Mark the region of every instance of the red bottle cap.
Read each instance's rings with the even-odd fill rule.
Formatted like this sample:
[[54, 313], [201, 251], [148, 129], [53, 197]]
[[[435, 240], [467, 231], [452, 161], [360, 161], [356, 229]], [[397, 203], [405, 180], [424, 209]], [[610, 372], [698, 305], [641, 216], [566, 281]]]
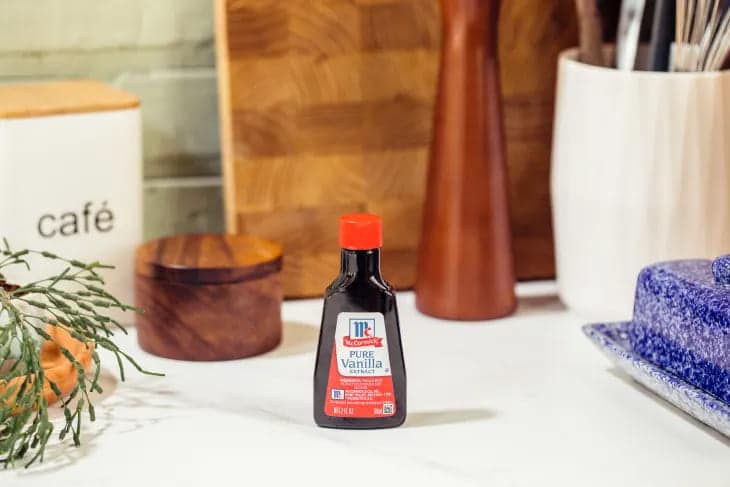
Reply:
[[340, 226], [339, 239], [341, 248], [352, 250], [368, 250], [382, 247], [382, 221], [380, 216], [367, 213], [352, 213], [340, 217]]

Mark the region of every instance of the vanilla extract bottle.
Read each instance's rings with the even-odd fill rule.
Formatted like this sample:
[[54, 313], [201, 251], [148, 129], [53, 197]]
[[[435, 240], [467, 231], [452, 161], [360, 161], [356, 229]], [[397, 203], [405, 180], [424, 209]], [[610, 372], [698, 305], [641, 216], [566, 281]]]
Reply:
[[391, 287], [383, 280], [380, 270], [380, 249], [382, 245], [382, 223], [379, 216], [361, 213], [345, 215], [340, 218], [341, 269], [339, 275], [326, 291], [314, 376], [314, 417], [316, 424], [322, 427], [349, 429], [375, 429], [401, 426], [406, 419], [406, 378], [395, 295]]

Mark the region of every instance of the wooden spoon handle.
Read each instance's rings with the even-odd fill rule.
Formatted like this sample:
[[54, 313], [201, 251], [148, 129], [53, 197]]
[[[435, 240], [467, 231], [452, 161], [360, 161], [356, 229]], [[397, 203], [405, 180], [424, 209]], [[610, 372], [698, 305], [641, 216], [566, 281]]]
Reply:
[[597, 7], [596, 0], [575, 0], [578, 17], [579, 27], [579, 36], [580, 60], [585, 63], [601, 66], [605, 65], [602, 47], [602, 24], [599, 11]]

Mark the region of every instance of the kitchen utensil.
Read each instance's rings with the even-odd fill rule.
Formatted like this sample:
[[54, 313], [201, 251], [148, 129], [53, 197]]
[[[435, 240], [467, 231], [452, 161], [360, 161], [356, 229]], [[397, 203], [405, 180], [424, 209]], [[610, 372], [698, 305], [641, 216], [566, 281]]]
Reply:
[[730, 4], [727, 0], [677, 0], [677, 13], [675, 42], [672, 46], [671, 53], [671, 71], [717, 71], [723, 69], [730, 54], [730, 12], [728, 8]]
[[616, 41], [616, 67], [620, 70], [633, 70], [635, 67], [638, 48], [639, 38], [645, 3], [645, 0], [623, 0], [622, 5]]
[[652, 25], [652, 31], [648, 57], [647, 69], [653, 71], [668, 71], [669, 67], [669, 56], [671, 44], [674, 37], [676, 4], [676, 0], [655, 0], [654, 15]]
[[497, 28], [500, 1], [496, 0], [441, 0], [444, 18], [443, 47], [423, 224], [416, 282], [416, 307], [426, 314], [448, 319], [471, 320], [495, 318], [511, 313], [515, 309], [514, 278], [508, 209], [505, 153], [497, 55]]
[[579, 29], [580, 60], [585, 63], [601, 66], [605, 64], [603, 49], [602, 32], [602, 22], [598, 8], [595, 0], [575, 0], [578, 17]]

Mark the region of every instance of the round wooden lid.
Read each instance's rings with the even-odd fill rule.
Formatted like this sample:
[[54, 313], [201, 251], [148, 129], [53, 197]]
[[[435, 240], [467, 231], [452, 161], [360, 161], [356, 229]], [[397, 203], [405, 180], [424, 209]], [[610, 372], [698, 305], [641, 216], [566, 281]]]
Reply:
[[84, 80], [64, 80], [60, 81], [37, 82], [18, 84], [7, 84], [0, 86], [0, 119], [23, 118], [129, 109], [138, 107], [140, 103], [139, 98], [108, 84], [96, 81]]
[[189, 284], [219, 284], [239, 282], [259, 278], [281, 270], [282, 262], [282, 247], [275, 242], [251, 236], [240, 235], [199, 234], [168, 237], [145, 243], [136, 249], [136, 274], [170, 282]]

